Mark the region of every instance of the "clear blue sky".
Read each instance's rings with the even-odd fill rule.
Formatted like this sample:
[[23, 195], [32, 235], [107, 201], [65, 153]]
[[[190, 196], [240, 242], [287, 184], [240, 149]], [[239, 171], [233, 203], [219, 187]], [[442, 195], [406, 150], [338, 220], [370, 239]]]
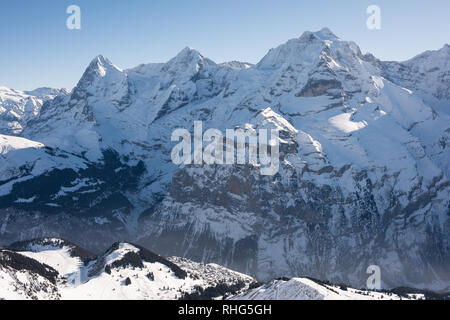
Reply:
[[[316, 0], [312, 1], [302, 0], [136, 0], [0, 0], [0, 85], [26, 90], [42, 86], [73, 88], [92, 58], [99, 54], [105, 55], [117, 65], [123, 68], [133, 67], [141, 63], [168, 61], [186, 46], [193, 47], [216, 62], [238, 60], [257, 63], [268, 50], [292, 38], [300, 36], [305, 30], [316, 31], [326, 26], [343, 39], [356, 41], [364, 52], [370, 52], [383, 60], [406, 60], [425, 50], [438, 49], [450, 41], [450, 0], [421, 1], [417, 0]], [[382, 30], [376, 31], [366, 29], [366, 8], [372, 4], [380, 5], [382, 12]], [[72, 4], [80, 5], [82, 12], [82, 29], [78, 31], [66, 29], [66, 8]]]

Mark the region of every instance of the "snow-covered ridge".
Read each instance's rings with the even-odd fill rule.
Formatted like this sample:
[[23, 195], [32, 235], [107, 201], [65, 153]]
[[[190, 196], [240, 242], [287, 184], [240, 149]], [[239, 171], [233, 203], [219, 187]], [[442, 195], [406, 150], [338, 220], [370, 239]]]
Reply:
[[385, 71], [386, 77], [403, 86], [418, 92], [428, 103], [436, 104], [436, 100], [446, 101], [447, 105], [450, 100], [450, 45], [446, 44], [440, 49], [427, 51], [416, 56], [409, 60], [402, 62], [379, 62]]
[[233, 300], [413, 300], [436, 299], [450, 299], [450, 294], [437, 294], [425, 291], [410, 289], [410, 291], [400, 289], [389, 291], [374, 291], [363, 289], [356, 289], [343, 285], [336, 285], [307, 278], [295, 278], [291, 279], [286, 279], [274, 280], [257, 288], [251, 289], [244, 293], [230, 297]]
[[0, 249], [0, 299], [125, 299], [186, 299], [190, 297], [217, 298], [243, 291], [256, 283], [253, 278], [216, 265], [203, 265], [185, 259], [173, 258], [169, 261], [137, 245], [124, 242], [116, 243], [103, 254], [97, 257], [68, 241], [55, 238], [45, 238], [14, 243], [6, 249]]
[[[402, 290], [402, 294], [352, 289], [343, 285], [338, 286], [306, 278], [275, 280], [261, 286], [251, 277], [214, 264], [200, 264], [184, 258], [172, 257], [167, 260], [152, 253], [140, 246], [124, 242], [116, 243], [101, 256], [96, 257], [71, 242], [55, 238], [45, 238], [15, 243], [7, 248], [0, 248], [0, 299], [40, 299], [44, 300], [67, 299], [162, 299], [166, 300], [181, 299], [214, 299], [221, 298], [245, 300], [269, 300], [273, 299], [286, 300], [324, 300], [335, 299], [380, 300], [403, 299], [449, 298], [444, 294], [439, 295], [415, 290]], [[82, 252], [84, 257], [90, 257], [83, 262], [75, 253]]]
[[44, 145], [38, 142], [31, 141], [24, 138], [17, 137], [13, 136], [0, 135], [0, 154], [4, 155], [10, 152], [11, 151], [25, 149], [30, 148], [39, 149], [44, 147]]
[[36, 118], [39, 114], [43, 104], [47, 101], [53, 99], [59, 95], [64, 95], [68, 94], [68, 91], [64, 89], [40, 88], [30, 91], [19, 91], [0, 86], [0, 133], [5, 134], [19, 135], [30, 120]]
[[[442, 299], [449, 298], [449, 294], [441, 294], [405, 288], [392, 291], [382, 291], [358, 290], [342, 285], [336, 285], [307, 278], [301, 278], [273, 280], [265, 284], [258, 284], [253, 278], [218, 265], [197, 263], [184, 258], [172, 257], [167, 260], [152, 253], [140, 246], [124, 242], [116, 243], [103, 254], [97, 257], [89, 254], [89, 260], [82, 261], [74, 252], [88, 252], [68, 241], [55, 238], [46, 238], [16, 243], [7, 248], [0, 248], [0, 299], [38, 299], [45, 300], [68, 299], [76, 300], [107, 299], [147, 299], [151, 300], [202, 299], [277, 300], [355, 300]], [[32, 251], [24, 251], [25, 247]]]

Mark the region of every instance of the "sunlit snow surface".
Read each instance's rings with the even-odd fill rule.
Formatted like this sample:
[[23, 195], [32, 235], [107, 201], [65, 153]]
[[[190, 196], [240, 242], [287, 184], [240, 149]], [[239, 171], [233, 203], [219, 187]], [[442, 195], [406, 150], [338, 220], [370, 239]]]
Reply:
[[351, 288], [345, 288], [338, 286], [323, 284], [317, 282], [306, 278], [294, 278], [287, 281], [283, 280], [277, 280], [270, 283], [259, 288], [253, 289], [246, 293], [230, 298], [237, 300], [391, 300], [420, 299], [424, 296], [420, 294], [401, 297], [395, 294], [363, 290], [359, 290]]
[[[52, 300], [56, 299], [83, 300], [172, 300], [183, 298], [183, 294], [195, 292], [199, 288], [207, 289], [220, 284], [232, 284], [243, 283], [243, 287], [237, 292], [223, 298], [242, 300], [378, 300], [421, 299], [425, 297], [421, 294], [415, 294], [400, 296], [392, 293], [361, 290], [324, 283], [306, 278], [295, 278], [288, 280], [273, 280], [264, 285], [256, 286], [255, 280], [248, 276], [215, 264], [200, 264], [184, 258], [172, 257], [168, 259], [187, 272], [187, 278], [178, 278], [171, 268], [164, 264], [144, 262], [143, 267], [136, 267], [131, 264], [114, 267], [114, 262], [121, 261], [127, 253], [139, 253], [140, 248], [128, 243], [120, 243], [103, 255], [85, 264], [73, 254], [74, 246], [58, 239], [45, 239], [46, 245], [33, 244], [28, 246], [28, 251], [18, 251], [19, 254], [31, 258], [56, 270], [59, 274], [55, 283], [31, 270], [17, 270], [11, 267], [4, 267], [1, 262], [4, 254], [7, 250], [0, 251], [0, 299], [14, 300], [31, 299]], [[100, 262], [103, 267], [93, 273], [94, 266]], [[209, 298], [222, 299], [221, 295]], [[250, 289], [250, 285], [255, 289]]]
[[[56, 285], [44, 278], [29, 271], [18, 271], [11, 268], [4, 268], [0, 263], [0, 299], [36, 299], [107, 300], [157, 300], [172, 300], [182, 298], [184, 294], [196, 292], [197, 288], [209, 288], [223, 283], [234, 284], [241, 281], [244, 289], [256, 281], [248, 276], [214, 264], [201, 264], [185, 259], [174, 257], [169, 259], [187, 272], [188, 276], [183, 279], [178, 277], [171, 268], [162, 263], [155, 262], [151, 263], [143, 261], [143, 268], [130, 265], [115, 267], [110, 267], [110, 271], [106, 271], [105, 267], [121, 260], [129, 252], [138, 253], [140, 249], [132, 244], [120, 243], [117, 248], [105, 256], [100, 257], [85, 264], [77, 257], [71, 255], [73, 248], [56, 239], [47, 240], [55, 243], [48, 245], [32, 245], [28, 247], [29, 251], [19, 251], [20, 254], [52, 267], [59, 273]], [[97, 272], [92, 272], [98, 262], [105, 265]]]

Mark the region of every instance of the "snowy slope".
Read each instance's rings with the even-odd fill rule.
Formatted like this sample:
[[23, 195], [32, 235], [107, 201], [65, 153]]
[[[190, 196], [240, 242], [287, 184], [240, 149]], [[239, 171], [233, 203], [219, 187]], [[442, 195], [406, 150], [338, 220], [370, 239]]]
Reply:
[[28, 140], [23, 138], [13, 136], [9, 136], [1, 135], [0, 134], [1, 144], [0, 154], [5, 155], [10, 152], [12, 151], [30, 148], [33, 149], [39, 149], [44, 147], [44, 145], [40, 143]]
[[[197, 261], [218, 263], [265, 280], [280, 276], [308, 276], [361, 286], [365, 283], [367, 265], [378, 264], [383, 271], [383, 287], [418, 286], [444, 290], [450, 286], [450, 225], [448, 212], [450, 196], [449, 135], [446, 88], [447, 49], [427, 53], [401, 65], [382, 62], [369, 55], [363, 55], [355, 43], [341, 39], [325, 28], [317, 32], [308, 32], [273, 49], [256, 65], [237, 62], [218, 64], [191, 48], [186, 48], [167, 63], [145, 64], [124, 71], [103, 56], [95, 57], [73, 90], [46, 102], [37, 115], [27, 122], [20, 134], [31, 147], [21, 148], [22, 140], [3, 137], [6, 153], [1, 160], [0, 203], [0, 243], [42, 236], [67, 237], [97, 251], [119, 239], [131, 239], [166, 255], [187, 257]], [[216, 128], [222, 131], [233, 128], [276, 128], [281, 136], [280, 172], [274, 177], [263, 177], [255, 166], [175, 166], [170, 159], [172, 131], [178, 127], [192, 130], [193, 122], [202, 120], [204, 128]], [[407, 64], [412, 68], [410, 74], [400, 72]]]
[[[243, 291], [256, 282], [253, 278], [216, 265], [204, 265], [180, 258], [171, 258], [175, 262], [180, 262], [179, 265], [152, 253], [142, 247], [123, 242], [115, 244], [102, 255], [97, 257], [85, 250], [67, 241], [53, 238], [16, 242], [9, 249], [0, 251], [0, 299], [54, 299], [87, 300], [96, 299], [121, 300], [126, 299], [151, 300], [160, 299], [164, 300], [183, 299], [193, 294], [205, 298], [219, 298], [224, 295]], [[19, 259], [28, 259], [27, 269], [23, 270]], [[51, 277], [41, 271], [41, 267], [52, 271]], [[2, 260], [7, 254], [11, 261], [8, 265]], [[210, 293], [207, 297], [204, 292]]]
[[46, 265], [15, 252], [8, 250], [0, 249], [0, 299], [16, 300], [29, 299], [60, 299], [57, 286], [57, 279], [58, 275], [57, 271]]
[[85, 250], [68, 241], [54, 238], [47, 238], [13, 243], [9, 249], [0, 249], [0, 299], [13, 300], [29, 299], [48, 300], [66, 299], [73, 300], [155, 300], [200, 299], [276, 300], [372, 300], [447, 298], [446, 295], [405, 288], [401, 290], [402, 294], [390, 292], [378, 292], [354, 289], [343, 285], [338, 286], [306, 278], [294, 278], [290, 280], [274, 280], [259, 286], [253, 278], [215, 264], [201, 264], [184, 258], [172, 257], [167, 260], [139, 246], [124, 242], [116, 243], [102, 255], [96, 257]]
[[394, 82], [402, 86], [411, 90], [431, 107], [433, 108], [433, 113], [434, 121], [430, 121], [425, 123], [421, 123], [413, 129], [420, 138], [423, 143], [428, 155], [443, 171], [448, 178], [450, 175], [450, 168], [449, 161], [450, 155], [448, 146], [450, 142], [450, 66], [450, 47], [447, 43], [443, 48], [433, 51], [427, 51], [405, 62], [378, 62], [382, 69], [385, 76]]
[[[55, 169], [71, 168], [78, 169], [86, 167], [85, 160], [80, 157], [74, 156], [66, 152], [49, 148], [42, 143], [15, 136], [0, 135], [0, 181], [2, 182], [0, 186], [0, 195], [5, 195], [10, 193], [16, 181], [25, 181]], [[21, 198], [15, 200], [21, 202]]]
[[386, 73], [390, 77], [396, 82], [410, 89], [417, 91], [430, 101], [432, 96], [438, 100], [450, 101], [450, 92], [449, 88], [450, 82], [450, 60], [450, 44], [445, 44], [441, 49], [432, 51], [427, 51], [411, 59], [404, 62], [381, 62]]
[[12, 244], [10, 249], [0, 249], [0, 299], [15, 300], [27, 299], [50, 300], [63, 299], [78, 300], [166, 300], [189, 299], [276, 300], [396, 300], [403, 299], [412, 300], [419, 299], [448, 298], [448, 295], [406, 288], [401, 288], [393, 291], [380, 291], [358, 290], [342, 285], [336, 285], [307, 278], [281, 279], [258, 285], [253, 278], [215, 264], [201, 264], [184, 258], [172, 257], [167, 260], [139, 246], [124, 242], [116, 243], [101, 256], [96, 257], [85, 250], [68, 241], [54, 238], [46, 238]]
[[235, 300], [419, 300], [425, 298], [423, 294], [412, 294], [401, 296], [397, 294], [389, 292], [380, 292], [364, 290], [359, 290], [343, 286], [338, 286], [330, 284], [321, 283], [307, 278], [294, 278], [289, 280], [275, 280], [258, 288], [253, 289], [243, 294], [237, 295], [229, 298]]

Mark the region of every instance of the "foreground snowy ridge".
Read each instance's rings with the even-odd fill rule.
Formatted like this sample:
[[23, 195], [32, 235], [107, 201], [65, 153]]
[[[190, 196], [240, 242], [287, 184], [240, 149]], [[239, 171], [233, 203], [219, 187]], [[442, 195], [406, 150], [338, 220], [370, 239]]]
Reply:
[[[167, 63], [149, 63], [124, 71], [102, 56], [94, 58], [73, 90], [51, 96], [40, 104], [34, 104], [32, 94], [0, 89], [0, 217], [0, 244], [50, 235], [70, 239], [97, 253], [114, 242], [127, 238], [166, 256], [182, 256], [193, 260], [216, 263], [266, 281], [279, 277], [307, 276], [360, 287], [365, 286], [367, 266], [377, 264], [382, 271], [382, 288], [404, 286], [446, 291], [450, 290], [450, 76], [450, 46], [422, 54], [406, 62], [385, 62], [362, 52], [355, 43], [341, 39], [325, 28], [317, 32], [307, 32], [271, 50], [255, 65], [237, 62], [218, 64], [188, 47]], [[194, 121], [202, 121], [205, 128], [215, 128], [223, 132], [230, 128], [276, 129], [281, 137], [279, 174], [263, 178], [253, 165], [176, 167], [169, 158], [172, 149], [171, 134], [177, 128], [192, 129]], [[42, 89], [34, 95], [47, 94]]]
[[416, 290], [409, 288], [401, 288], [390, 291], [373, 291], [362, 289], [356, 289], [348, 287], [344, 285], [337, 285], [307, 278], [295, 278], [291, 279], [282, 279], [272, 281], [260, 287], [248, 290], [247, 292], [230, 297], [230, 299], [237, 300], [415, 300], [438, 299], [450, 299], [450, 294], [438, 294], [421, 290]]
[[241, 292], [255, 285], [256, 281], [250, 277], [216, 265], [204, 265], [186, 259], [174, 258], [167, 260], [139, 246], [123, 242], [115, 244], [103, 254], [98, 257], [67, 241], [58, 239], [40, 239], [12, 244], [8, 249], [0, 249], [0, 299], [69, 299], [73, 300], [110, 299], [166, 300], [187, 299], [212, 299]]
[[30, 299], [53, 300], [60, 299], [81, 300], [122, 299], [144, 300], [210, 299], [267, 300], [277, 299], [284, 300], [365, 299], [372, 300], [448, 298], [447, 295], [433, 295], [404, 290], [401, 294], [390, 292], [375, 292], [364, 290], [357, 290], [343, 286], [337, 286], [311, 279], [301, 278], [275, 280], [263, 285], [259, 284], [251, 277], [214, 264], [200, 264], [187, 259], [175, 257], [165, 259], [139, 246], [124, 242], [116, 243], [103, 254], [96, 256], [72, 243], [61, 239], [48, 238], [19, 242], [0, 250], [0, 299]]

